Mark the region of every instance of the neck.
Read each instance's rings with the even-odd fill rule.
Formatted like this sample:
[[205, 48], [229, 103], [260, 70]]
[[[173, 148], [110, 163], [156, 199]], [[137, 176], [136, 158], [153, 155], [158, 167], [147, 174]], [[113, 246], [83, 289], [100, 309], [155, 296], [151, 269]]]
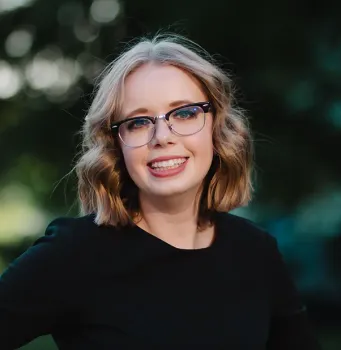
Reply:
[[187, 193], [171, 198], [158, 198], [140, 193], [139, 195], [141, 215], [141, 220], [137, 223], [141, 228], [150, 233], [172, 245], [177, 247], [194, 248], [202, 243], [204, 245], [207, 234], [207, 230], [199, 233], [197, 228], [198, 210], [198, 197], [195, 192], [191, 196]]

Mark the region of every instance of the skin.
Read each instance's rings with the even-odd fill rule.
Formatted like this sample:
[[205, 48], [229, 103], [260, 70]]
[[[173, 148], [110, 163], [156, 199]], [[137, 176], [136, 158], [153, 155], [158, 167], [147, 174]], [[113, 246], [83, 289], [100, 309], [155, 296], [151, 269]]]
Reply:
[[[121, 143], [122, 150], [126, 166], [129, 174], [139, 189], [140, 204], [143, 219], [137, 223], [141, 228], [176, 247], [186, 249], [198, 249], [208, 246], [213, 239], [214, 227], [208, 227], [205, 231], [197, 232], [197, 206], [195, 202], [196, 196], [212, 162], [213, 154], [212, 125], [212, 114], [207, 112], [205, 126], [201, 131], [193, 135], [187, 136], [178, 136], [171, 132], [164, 120], [157, 122], [155, 136], [149, 144], [136, 148], [130, 148]], [[209, 101], [196, 78], [184, 71], [171, 65], [147, 64], [140, 67], [126, 78], [124, 90], [123, 116], [128, 117], [143, 115], [153, 116], [163, 114], [176, 107], [189, 103]], [[172, 177], [160, 178], [154, 176], [149, 172], [147, 163], [157, 157], [170, 155], [189, 157], [184, 171]], [[144, 109], [144, 111], [133, 112], [138, 109]], [[179, 102], [185, 100], [189, 102]]]

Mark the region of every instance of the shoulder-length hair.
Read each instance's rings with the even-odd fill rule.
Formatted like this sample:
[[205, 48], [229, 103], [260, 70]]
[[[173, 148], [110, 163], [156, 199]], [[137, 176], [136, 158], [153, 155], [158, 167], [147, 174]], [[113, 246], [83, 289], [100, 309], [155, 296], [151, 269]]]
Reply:
[[230, 77], [218, 66], [210, 55], [198, 45], [186, 38], [176, 35], [159, 34], [151, 39], [143, 38], [131, 46], [106, 67], [96, 87], [93, 101], [88, 111], [82, 130], [82, 150], [75, 167], [78, 179], [78, 193], [81, 215], [95, 214], [95, 222], [100, 225], [124, 226], [135, 223], [139, 213], [138, 189], [127, 172], [118, 140], [111, 133], [111, 123], [119, 119], [123, 96], [122, 92], [126, 77], [143, 64], [150, 63], [173, 65], [189, 73], [199, 81], [213, 107], [213, 135], [214, 155], [211, 167], [204, 181], [199, 201], [198, 228], [204, 228], [215, 212], [226, 212], [246, 204], [251, 200], [253, 148], [250, 131], [245, 117], [242, 111], [234, 105], [233, 87]]

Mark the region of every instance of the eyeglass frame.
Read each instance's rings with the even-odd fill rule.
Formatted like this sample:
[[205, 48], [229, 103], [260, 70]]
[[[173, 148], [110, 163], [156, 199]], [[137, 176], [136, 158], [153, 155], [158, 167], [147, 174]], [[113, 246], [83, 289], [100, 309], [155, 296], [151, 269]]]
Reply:
[[[190, 136], [195, 134], [199, 132], [204, 128], [205, 124], [205, 119], [206, 114], [210, 111], [212, 106], [211, 102], [199, 102], [197, 103], [192, 103], [177, 107], [171, 110], [164, 114], [158, 115], [153, 117], [151, 116], [143, 116], [143, 115], [135, 117], [131, 117], [111, 124], [111, 131], [119, 136], [122, 142], [128, 147], [132, 148], [136, 148], [141, 147], [148, 144], [154, 138], [156, 130], [156, 121], [160, 119], [165, 119], [168, 127], [173, 134], [180, 136]], [[170, 115], [174, 112], [183, 108], [190, 107], [195, 107], [195, 105], [203, 109], [204, 115], [204, 122], [202, 128], [195, 132], [190, 134], [181, 134], [175, 131], [169, 123]], [[126, 144], [123, 140], [119, 132], [120, 125], [126, 122], [133, 120], [139, 119], [144, 118], [150, 120], [154, 125], [154, 129], [153, 134], [148, 142], [140, 146], [131, 146]]]

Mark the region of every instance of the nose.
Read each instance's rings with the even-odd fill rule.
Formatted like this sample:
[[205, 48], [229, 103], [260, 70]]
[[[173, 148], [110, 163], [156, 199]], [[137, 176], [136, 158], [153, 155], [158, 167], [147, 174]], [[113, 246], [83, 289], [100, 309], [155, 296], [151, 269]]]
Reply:
[[173, 143], [174, 135], [171, 130], [171, 126], [167, 121], [166, 119], [162, 118], [158, 118], [155, 123], [155, 130], [153, 138], [151, 142], [153, 146], [157, 145], [164, 146], [168, 144], [169, 143]]

